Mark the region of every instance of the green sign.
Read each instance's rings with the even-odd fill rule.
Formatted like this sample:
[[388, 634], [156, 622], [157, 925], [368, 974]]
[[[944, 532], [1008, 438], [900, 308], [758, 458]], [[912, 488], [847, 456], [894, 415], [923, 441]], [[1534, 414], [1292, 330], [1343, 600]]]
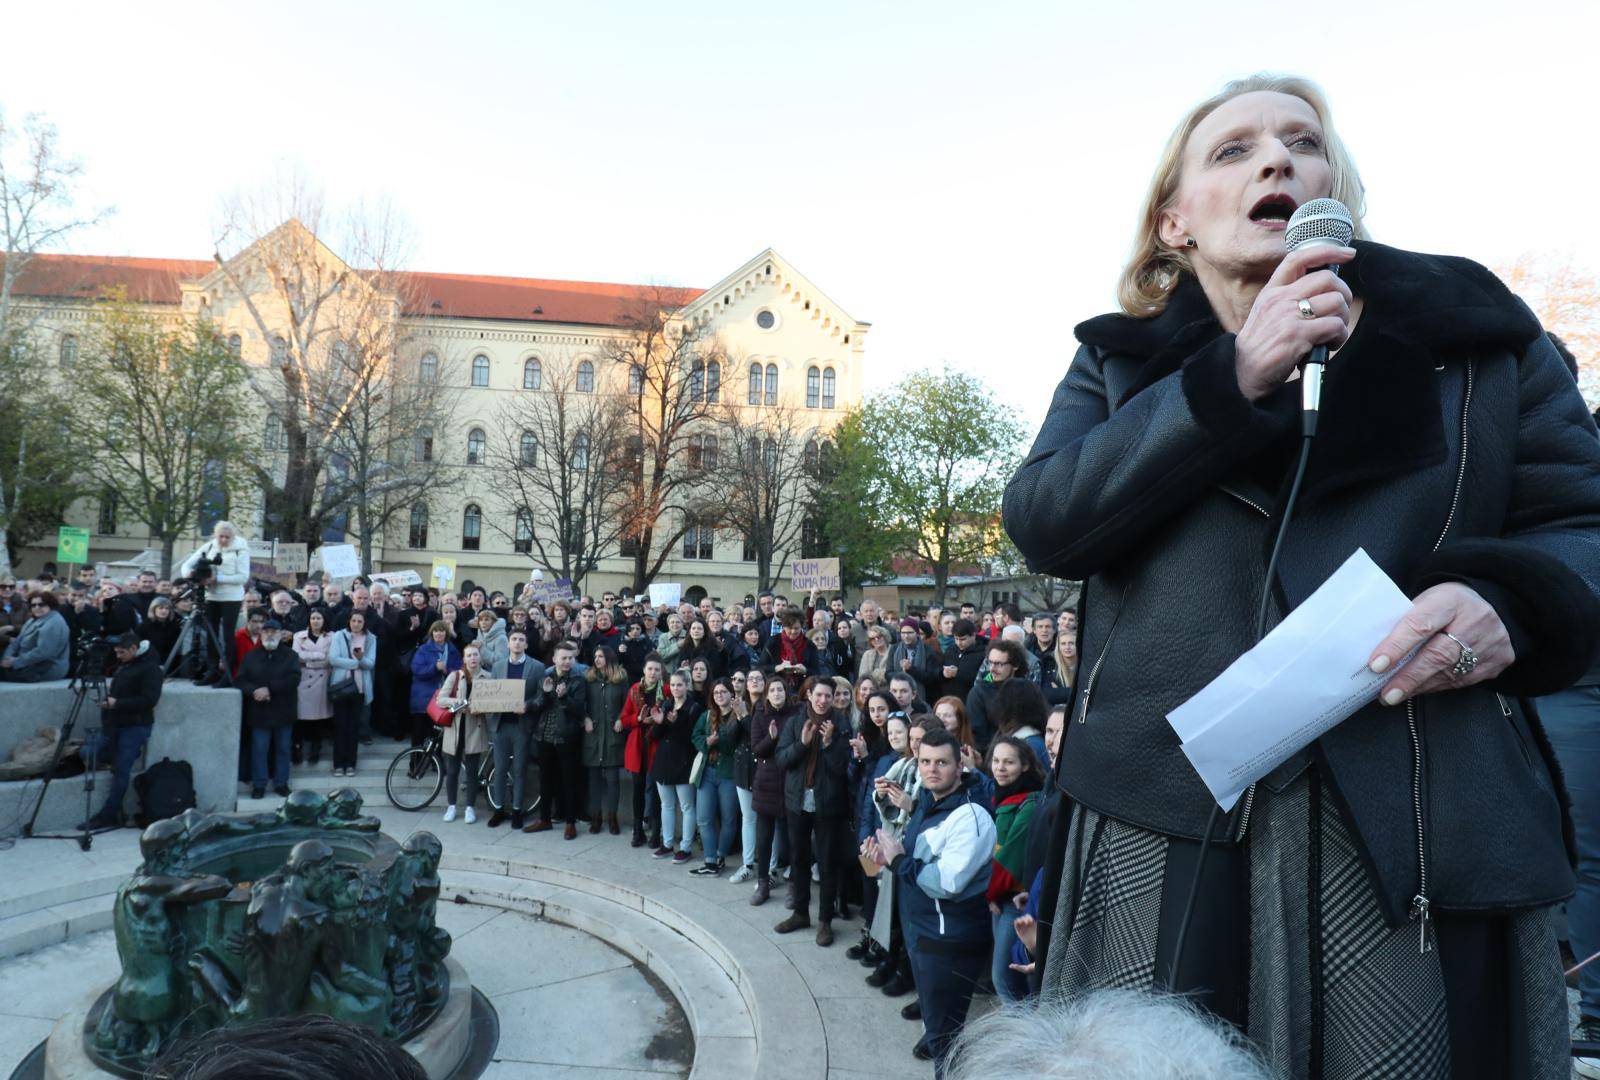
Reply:
[[89, 537], [90, 533], [87, 528], [59, 527], [56, 561], [62, 563], [84, 564], [87, 560]]

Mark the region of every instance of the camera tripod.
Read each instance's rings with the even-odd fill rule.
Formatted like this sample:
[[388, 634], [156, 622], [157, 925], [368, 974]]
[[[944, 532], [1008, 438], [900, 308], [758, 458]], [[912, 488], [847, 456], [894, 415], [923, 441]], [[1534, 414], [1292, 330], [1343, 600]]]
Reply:
[[86, 724], [84, 788], [86, 809], [82, 828], [69, 833], [35, 833], [34, 829], [49, 787], [55, 775], [87, 701], [91, 700], [96, 707], [107, 696], [104, 672], [108, 651], [105, 642], [94, 642], [84, 648], [69, 687], [75, 696], [57, 741], [56, 746], [28, 820], [22, 827], [22, 837], [76, 839], [82, 851], [89, 851], [92, 845], [92, 830], [89, 824], [94, 814], [94, 790], [101, 728], [93, 723]]
[[[163, 672], [168, 678], [176, 675], [186, 656], [194, 655], [197, 666], [196, 678], [218, 675], [218, 687], [232, 686], [232, 678], [226, 663], [227, 652], [206, 612], [205, 588], [196, 584], [193, 592], [195, 608], [185, 617], [177, 638], [163, 664]], [[209, 649], [210, 659], [206, 658]]]

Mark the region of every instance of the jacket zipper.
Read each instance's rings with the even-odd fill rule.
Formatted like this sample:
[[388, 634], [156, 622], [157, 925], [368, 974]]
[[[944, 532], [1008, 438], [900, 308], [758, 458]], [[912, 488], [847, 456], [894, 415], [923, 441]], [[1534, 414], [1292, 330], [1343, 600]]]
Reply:
[[1131, 587], [1131, 579], [1125, 586], [1119, 598], [1118, 609], [1108, 630], [1107, 637], [1085, 684], [1082, 696], [1082, 704], [1077, 721], [1081, 724], [1086, 722], [1090, 699], [1097, 677], [1102, 665], [1107, 657], [1116, 627], [1125, 608], [1125, 599]]
[[[1419, 953], [1431, 952], [1428, 929], [1431, 916], [1428, 889], [1427, 865], [1422, 795], [1423, 766], [1423, 749], [1415, 700], [1407, 700], [1407, 721], [1413, 756], [1412, 797], [1418, 856], [1418, 892], [1412, 900], [1411, 914], [1419, 925]], [[1466, 378], [1461, 415], [1461, 448], [1456, 482], [1446, 520], [1431, 550], [1438, 551], [1452, 526], [1459, 507], [1467, 464], [1469, 444], [1469, 418], [1474, 382], [1475, 363], [1469, 359], [1466, 369]], [[1503, 697], [1497, 694], [1504, 714], [1509, 717], [1510, 711]]]
[[1422, 745], [1416, 708], [1414, 699], [1406, 702], [1407, 721], [1413, 752], [1412, 796], [1417, 841], [1419, 888], [1411, 903], [1411, 916], [1419, 922], [1419, 953], [1428, 953], [1432, 947], [1427, 933], [1430, 916], [1430, 902], [1428, 898], [1427, 864], [1424, 837], [1424, 824], [1421, 785], [1423, 773]]

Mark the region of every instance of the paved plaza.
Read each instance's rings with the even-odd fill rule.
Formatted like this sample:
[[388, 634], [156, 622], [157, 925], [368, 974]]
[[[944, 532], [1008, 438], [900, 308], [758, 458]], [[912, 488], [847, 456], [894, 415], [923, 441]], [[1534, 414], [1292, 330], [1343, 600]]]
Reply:
[[[486, 1076], [600, 1080], [650, 1076], [745, 1080], [752, 1075], [799, 1080], [925, 1079], [932, 1069], [909, 1054], [920, 1026], [898, 1015], [909, 997], [889, 999], [864, 983], [865, 969], [842, 955], [859, 934], [859, 921], [842, 924], [836, 945], [819, 949], [809, 933], [780, 936], [771, 929], [785, 915], [780, 892], [763, 908], [749, 907], [750, 885], [699, 877], [629, 846], [627, 831], [563, 841], [559, 830], [535, 835], [440, 820], [442, 805], [416, 814], [393, 809], [382, 792], [382, 767], [399, 744], [382, 739], [363, 750], [366, 763], [354, 780], [333, 781], [326, 766], [297, 770], [296, 787], [356, 786], [396, 840], [426, 828], [445, 843], [439, 921], [455, 938], [452, 953], [499, 1012], [502, 1039]], [[114, 980], [118, 963], [109, 931], [113, 890], [138, 862], [135, 829], [99, 835], [89, 853], [64, 840], [25, 840], [0, 853], [0, 1077], [5, 1077], [50, 1032], [55, 1020], [85, 994]], [[273, 809], [281, 800], [240, 798], [240, 810]]]

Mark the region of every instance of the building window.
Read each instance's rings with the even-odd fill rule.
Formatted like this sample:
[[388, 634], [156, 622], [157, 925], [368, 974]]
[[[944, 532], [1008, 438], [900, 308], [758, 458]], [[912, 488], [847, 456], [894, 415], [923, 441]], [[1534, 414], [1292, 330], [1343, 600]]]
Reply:
[[[341, 453], [334, 453], [328, 457], [324, 502], [331, 506], [343, 505], [347, 507], [351, 499], [347, 496], [350, 468], [348, 460]], [[344, 509], [330, 518], [323, 529], [322, 540], [326, 543], [343, 543], [349, 527], [349, 509]]]
[[718, 440], [716, 435], [704, 435], [703, 454], [704, 468], [709, 471], [718, 468]]
[[822, 377], [822, 384], [821, 407], [825, 409], [831, 409], [835, 408], [836, 392], [836, 380], [835, 371], [831, 366], [824, 370]]
[[228, 517], [228, 495], [224, 483], [225, 475], [222, 463], [214, 459], [205, 461], [202, 472], [203, 479], [198, 511], [198, 531], [203, 535], [209, 535], [217, 522]]
[[481, 354], [474, 357], [471, 369], [471, 386], [476, 387], [487, 387], [489, 383], [490, 362], [487, 356]]
[[709, 526], [697, 523], [692, 520], [685, 532], [683, 544], [683, 558], [707, 560], [714, 558], [714, 530]]
[[242, 358], [242, 336], [236, 333], [228, 336], [226, 344], [228, 352], [236, 359]]
[[808, 514], [802, 521], [800, 542], [802, 558], [816, 558], [821, 557], [820, 544], [820, 537], [821, 533], [815, 516]]
[[485, 432], [480, 428], [474, 428], [469, 431], [467, 443], [467, 465], [480, 465], [485, 463], [485, 456], [486, 439]]
[[765, 404], [769, 406], [777, 405], [778, 397], [778, 369], [776, 364], [769, 363], [765, 370]]
[[765, 442], [764, 465], [765, 472], [771, 477], [776, 472], [778, 463], [778, 446], [775, 440], [769, 437]]
[[718, 404], [720, 395], [720, 361], [711, 361], [706, 368], [705, 399], [708, 404]]
[[420, 549], [428, 547], [428, 512], [425, 504], [417, 503], [411, 509], [409, 529], [408, 546], [413, 549]]
[[623, 468], [627, 470], [628, 476], [634, 484], [642, 483], [644, 472], [644, 458], [643, 439], [638, 436], [629, 436], [624, 441], [622, 459]]
[[431, 427], [421, 427], [414, 436], [414, 459], [419, 462], [431, 462], [433, 458], [433, 432]]
[[62, 337], [59, 346], [59, 363], [62, 368], [71, 368], [76, 362], [78, 354], [78, 340], [75, 335], [67, 334]]
[[643, 546], [642, 532], [634, 530], [626, 530], [620, 538], [619, 547], [619, 556], [627, 558], [635, 558], [642, 552]]
[[820, 368], [812, 366], [807, 369], [806, 384], [806, 407], [815, 409], [819, 406], [821, 382]]
[[270, 347], [270, 360], [273, 366], [281, 367], [287, 364], [289, 360], [289, 353], [288, 344], [282, 336], [273, 336]]
[[542, 383], [542, 364], [538, 358], [530, 358], [524, 363], [523, 386], [525, 390], [539, 390]]
[[532, 550], [533, 531], [531, 514], [525, 509], [517, 510], [515, 527], [514, 552], [522, 554], [530, 554]]
[[522, 466], [537, 467], [538, 441], [535, 435], [530, 432], [523, 432], [520, 438], [519, 449], [519, 459]]
[[764, 309], [757, 312], [755, 317], [755, 321], [758, 327], [763, 330], [771, 330], [776, 324], [776, 315], [770, 310]]
[[431, 382], [436, 381], [438, 376], [439, 358], [435, 353], [429, 352], [422, 356], [419, 367], [420, 379], [425, 382]]
[[572, 468], [576, 471], [585, 471], [589, 468], [590, 438], [586, 433], [580, 433], [573, 439], [572, 450]]
[[468, 504], [463, 515], [462, 545], [463, 550], [475, 551], [480, 549], [482, 520], [480, 508], [475, 504]]
[[692, 402], [701, 402], [705, 396], [705, 364], [699, 360], [695, 360], [692, 365], [689, 383], [689, 397]]
[[716, 435], [692, 435], [688, 441], [688, 467], [691, 471], [712, 470], [717, 469], [718, 449], [718, 441]]
[[819, 459], [818, 443], [814, 440], [809, 440], [805, 446], [803, 454], [803, 467], [808, 472], [813, 473], [817, 470]]
[[757, 555], [757, 549], [756, 538], [753, 533], [746, 533], [743, 540], [742, 551], [742, 560], [746, 562], [752, 562], [756, 561]]
[[583, 361], [578, 366], [576, 376], [576, 388], [578, 392], [589, 393], [595, 390], [595, 375], [593, 362]]
[[113, 535], [117, 530], [118, 495], [115, 489], [108, 487], [102, 491], [99, 502], [99, 508], [97, 532], [102, 535]]
[[754, 406], [761, 404], [762, 392], [763, 369], [760, 363], [752, 363], [749, 368], [748, 391], [748, 404]]
[[644, 387], [644, 372], [642, 366], [635, 364], [631, 364], [629, 370], [628, 393], [637, 396], [642, 396]]

